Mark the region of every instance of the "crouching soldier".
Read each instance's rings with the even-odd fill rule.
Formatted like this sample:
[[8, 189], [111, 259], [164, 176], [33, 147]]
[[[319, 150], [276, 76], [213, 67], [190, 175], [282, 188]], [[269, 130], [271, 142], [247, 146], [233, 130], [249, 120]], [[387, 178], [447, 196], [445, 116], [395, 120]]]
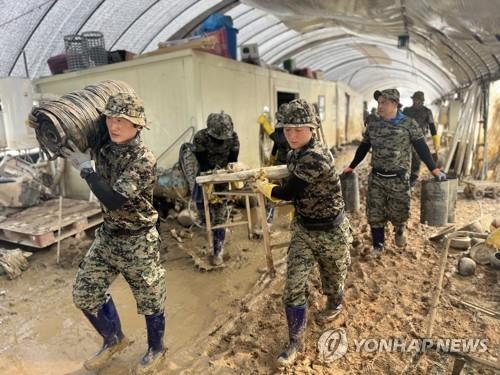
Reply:
[[[193, 141], [195, 154], [199, 164], [199, 171], [200, 173], [212, 170], [225, 168], [229, 163], [238, 161], [238, 157], [240, 144], [237, 134], [234, 130], [232, 119], [228, 114], [223, 112], [210, 114], [207, 119], [207, 127], [198, 131], [195, 135]], [[225, 234], [225, 228], [213, 229], [213, 248], [212, 261], [213, 265], [221, 265], [223, 261]], [[226, 202], [211, 202], [209, 205], [212, 226], [224, 224], [226, 220]], [[194, 194], [199, 215], [204, 219], [204, 205], [202, 191], [200, 185], [196, 185]], [[225, 186], [220, 184], [215, 186], [216, 191], [224, 190]]]
[[134, 95], [121, 93], [110, 98], [104, 112], [110, 140], [96, 151], [94, 156], [95, 168], [89, 152], [80, 152], [73, 143], [62, 152], [80, 172], [92, 191], [99, 200], [102, 206], [104, 222], [96, 231], [95, 240], [80, 264], [73, 287], [73, 299], [76, 306], [81, 309], [92, 325], [103, 338], [103, 346], [95, 356], [84, 363], [86, 370], [94, 370], [104, 367], [114, 355], [124, 349], [130, 343], [122, 331], [119, 316], [112, 298], [107, 292], [110, 285], [121, 273], [129, 285], [136, 300], [138, 313], [145, 316], [147, 331], [148, 349], [137, 365], [136, 373], [146, 373], [157, 367], [165, 352], [163, 340], [165, 325], [164, 305], [166, 296], [165, 271], [160, 263], [159, 244], [159, 235], [155, 226], [158, 216], [153, 206], [153, 186], [155, 181], [156, 161], [154, 156], [141, 140], [140, 133], [147, 125], [142, 101]]
[[349, 222], [344, 213], [344, 203], [341, 193], [340, 181], [330, 152], [322, 147], [316, 139], [314, 131], [319, 125], [315, 108], [304, 100], [299, 99], [291, 101], [283, 119], [284, 134], [292, 150], [288, 156], [287, 165], [290, 177], [280, 186], [274, 185], [265, 181], [256, 181], [256, 188], [269, 199], [293, 201], [296, 212], [296, 218], [292, 225], [292, 236], [288, 251], [287, 273], [283, 298], [288, 325], [289, 341], [287, 348], [278, 358], [278, 365], [288, 366], [294, 363], [298, 354], [302, 349], [302, 339], [306, 324], [307, 302], [307, 280], [316, 262], [319, 266], [323, 292], [327, 297], [327, 305], [321, 317], [324, 321], [333, 320], [341, 311], [343, 298], [343, 288], [350, 260], [350, 245], [353, 239]]

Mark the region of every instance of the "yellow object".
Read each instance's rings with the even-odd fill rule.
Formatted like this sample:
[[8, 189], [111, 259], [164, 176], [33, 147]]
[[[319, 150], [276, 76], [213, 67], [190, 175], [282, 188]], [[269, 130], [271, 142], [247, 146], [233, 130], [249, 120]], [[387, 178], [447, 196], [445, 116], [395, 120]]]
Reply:
[[279, 202], [282, 200], [275, 198], [272, 197], [272, 189], [276, 186], [278, 185], [267, 182], [269, 181], [261, 180], [257, 180], [256, 179], [255, 184], [256, 189], [273, 202]]
[[434, 146], [434, 149], [436, 153], [439, 151], [440, 147], [440, 142], [441, 136], [436, 134], [437, 135], [433, 135], [432, 138]]
[[292, 222], [294, 220], [296, 216], [296, 211], [294, 207], [290, 212], [289, 211], [288, 218], [289, 222]]
[[231, 190], [235, 190], [242, 189], [244, 186], [244, 182], [242, 181], [232, 181], [231, 183], [230, 181], [231, 189]]
[[264, 131], [268, 136], [271, 135], [274, 131], [273, 127], [272, 126], [269, 121], [268, 117], [265, 114], [261, 114], [258, 119], [258, 122], [262, 127]]
[[500, 249], [500, 228], [497, 228], [499, 229], [494, 230], [487, 238], [485, 242], [487, 244], [492, 246], [497, 249]]

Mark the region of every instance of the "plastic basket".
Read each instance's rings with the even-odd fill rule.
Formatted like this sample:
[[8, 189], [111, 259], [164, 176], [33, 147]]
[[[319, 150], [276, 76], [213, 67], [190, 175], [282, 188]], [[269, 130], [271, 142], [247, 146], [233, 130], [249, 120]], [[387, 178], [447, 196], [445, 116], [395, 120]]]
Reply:
[[108, 63], [108, 59], [107, 52], [105, 48], [105, 42], [104, 37], [102, 33], [98, 31], [88, 31], [81, 34], [86, 40], [90, 62], [90, 64], [95, 66], [104, 65]]
[[66, 55], [68, 67], [68, 70], [76, 70], [85, 69], [89, 67], [89, 57], [87, 43], [87, 39], [80, 35], [72, 34], [64, 36]]

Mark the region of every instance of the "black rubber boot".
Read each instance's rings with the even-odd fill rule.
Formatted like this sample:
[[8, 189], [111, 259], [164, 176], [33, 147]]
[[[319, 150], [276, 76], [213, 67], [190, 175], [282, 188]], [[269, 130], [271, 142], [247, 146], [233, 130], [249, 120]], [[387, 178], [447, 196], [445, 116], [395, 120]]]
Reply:
[[371, 227], [372, 237], [373, 247], [372, 256], [375, 257], [379, 257], [383, 250], [384, 250], [385, 232], [384, 228], [375, 228]]
[[137, 365], [136, 374], [153, 374], [158, 368], [166, 352], [163, 341], [165, 329], [165, 316], [163, 312], [158, 314], [145, 316], [147, 330], [148, 344], [148, 349]]
[[302, 348], [302, 335], [305, 329], [306, 323], [306, 312], [307, 308], [305, 304], [297, 307], [286, 307], [286, 313], [289, 335], [289, 342], [287, 348], [279, 356], [277, 360], [278, 366], [285, 367], [291, 366], [295, 361]]
[[94, 370], [102, 368], [108, 363], [112, 356], [125, 348], [129, 343], [128, 339], [122, 333], [120, 320], [115, 305], [110, 295], [107, 300], [100, 308], [96, 314], [82, 310], [84, 314], [97, 331], [103, 338], [103, 345], [99, 352], [95, 356], [84, 362], [84, 367], [88, 370]]
[[334, 320], [338, 316], [342, 310], [343, 295], [343, 291], [336, 295], [331, 295], [327, 296], [327, 303], [325, 308], [320, 314], [320, 319], [326, 323], [326, 322]]
[[407, 243], [405, 233], [405, 227], [404, 225], [400, 225], [395, 228], [395, 242], [398, 247], [404, 247], [406, 244]]
[[223, 263], [223, 259], [225, 235], [226, 233], [225, 228], [220, 228], [218, 229], [214, 229], [213, 232], [213, 245], [214, 251], [212, 259], [212, 262], [214, 266], [218, 266], [222, 264]]

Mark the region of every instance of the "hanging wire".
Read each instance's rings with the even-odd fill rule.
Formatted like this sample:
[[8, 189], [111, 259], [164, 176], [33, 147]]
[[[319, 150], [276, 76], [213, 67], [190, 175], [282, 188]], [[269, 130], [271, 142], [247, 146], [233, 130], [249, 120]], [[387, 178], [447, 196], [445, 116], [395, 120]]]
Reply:
[[33, 109], [30, 116], [30, 126], [34, 128], [41, 149], [51, 161], [61, 155], [61, 149], [67, 146], [69, 139], [82, 151], [90, 148], [94, 150], [109, 138], [106, 128], [104, 116], [101, 115], [109, 98], [119, 93], [126, 93], [135, 94], [134, 90], [125, 82], [107, 80], [94, 85], [90, 85], [81, 90], [73, 92], [56, 99], [41, 102], [39, 107]]

